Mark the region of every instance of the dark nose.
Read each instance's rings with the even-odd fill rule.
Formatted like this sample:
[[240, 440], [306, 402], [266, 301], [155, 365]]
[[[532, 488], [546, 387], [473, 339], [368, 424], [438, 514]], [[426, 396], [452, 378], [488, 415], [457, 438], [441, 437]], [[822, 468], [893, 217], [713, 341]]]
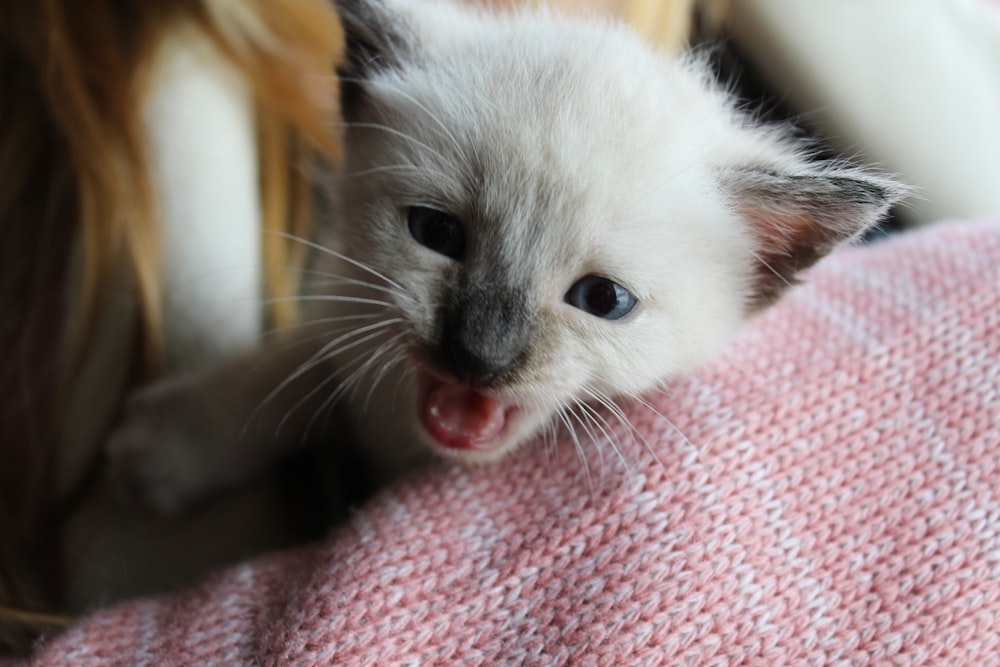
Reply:
[[443, 316], [440, 343], [440, 356], [448, 371], [459, 381], [472, 386], [487, 386], [498, 383], [510, 375], [526, 355], [528, 336], [528, 322], [524, 300], [516, 290], [499, 292], [472, 288], [468, 288], [450, 296], [447, 300]]
[[496, 382], [506, 376], [514, 366], [516, 357], [508, 351], [497, 349], [490, 349], [470, 336], [460, 328], [447, 327], [442, 338], [442, 349], [448, 369], [458, 381], [473, 386], [487, 386]]

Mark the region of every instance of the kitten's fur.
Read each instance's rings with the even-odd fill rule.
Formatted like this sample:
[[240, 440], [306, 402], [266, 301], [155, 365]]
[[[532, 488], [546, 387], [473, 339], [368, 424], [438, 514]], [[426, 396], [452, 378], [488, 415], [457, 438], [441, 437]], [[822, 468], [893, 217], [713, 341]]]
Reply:
[[[314, 317], [331, 323], [321, 338], [257, 356], [272, 363], [257, 375], [232, 368], [146, 392], [111, 445], [120, 470], [160, 509], [176, 509], [221, 484], [237, 482], [321, 423], [329, 402], [345, 401], [363, 447], [389, 473], [429, 450], [469, 462], [497, 458], [559, 420], [565, 410], [644, 392], [708, 359], [752, 312], [776, 299], [802, 269], [875, 223], [903, 191], [892, 181], [849, 166], [814, 163], [782, 129], [760, 127], [736, 109], [698, 59], [674, 60], [651, 49], [624, 27], [531, 11], [495, 16], [446, 3], [411, 0], [339, 0], [352, 66], [344, 75], [346, 163], [327, 183], [335, 206], [332, 235], [321, 240], [321, 270], [334, 277], [311, 301]], [[253, 409], [261, 404], [246, 435], [241, 431]]]

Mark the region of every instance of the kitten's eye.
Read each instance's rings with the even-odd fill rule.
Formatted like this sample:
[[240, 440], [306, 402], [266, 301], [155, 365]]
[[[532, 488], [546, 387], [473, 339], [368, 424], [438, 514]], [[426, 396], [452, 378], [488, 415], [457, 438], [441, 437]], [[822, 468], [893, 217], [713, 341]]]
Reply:
[[413, 206], [408, 209], [408, 227], [411, 234], [418, 243], [434, 251], [453, 259], [460, 260], [464, 254], [465, 246], [465, 238], [464, 229], [460, 221], [451, 215], [425, 207]]
[[630, 313], [637, 304], [637, 300], [628, 290], [611, 280], [597, 275], [589, 275], [582, 278], [573, 285], [565, 296], [565, 301], [571, 305], [595, 316], [610, 320], [621, 319]]

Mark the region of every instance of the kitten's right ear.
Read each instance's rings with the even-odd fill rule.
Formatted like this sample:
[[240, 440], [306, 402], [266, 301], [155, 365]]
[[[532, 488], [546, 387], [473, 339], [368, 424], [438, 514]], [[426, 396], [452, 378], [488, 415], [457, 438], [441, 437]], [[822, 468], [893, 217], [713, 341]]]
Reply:
[[731, 170], [724, 175], [724, 183], [755, 242], [756, 271], [750, 302], [752, 309], [759, 309], [774, 301], [785, 289], [796, 282], [798, 272], [812, 265], [841, 243], [856, 238], [874, 225], [910, 191], [890, 178], [847, 167], [806, 164], [774, 168], [758, 167]]

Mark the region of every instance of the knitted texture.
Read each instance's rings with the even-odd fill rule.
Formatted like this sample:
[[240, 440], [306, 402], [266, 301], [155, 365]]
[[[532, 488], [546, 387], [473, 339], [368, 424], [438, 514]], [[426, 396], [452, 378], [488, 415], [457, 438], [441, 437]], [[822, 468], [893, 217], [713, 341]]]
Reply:
[[[624, 409], [640, 437], [632, 438], [613, 413], [603, 411], [581, 458], [567, 433], [556, 447], [530, 446], [501, 464], [472, 469], [442, 466], [419, 472], [385, 490], [322, 543], [264, 557], [227, 571], [192, 590], [164, 598], [140, 600], [94, 614], [37, 649], [37, 665], [575, 664], [768, 665], [885, 664], [1000, 665], [1000, 224], [948, 224], [865, 248], [845, 250], [824, 262], [780, 304], [758, 317], [715, 362], [695, 375]], [[605, 431], [620, 443], [621, 457], [612, 452]]]

